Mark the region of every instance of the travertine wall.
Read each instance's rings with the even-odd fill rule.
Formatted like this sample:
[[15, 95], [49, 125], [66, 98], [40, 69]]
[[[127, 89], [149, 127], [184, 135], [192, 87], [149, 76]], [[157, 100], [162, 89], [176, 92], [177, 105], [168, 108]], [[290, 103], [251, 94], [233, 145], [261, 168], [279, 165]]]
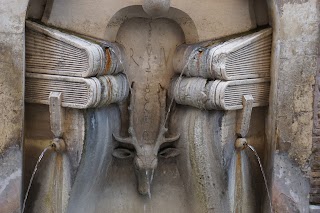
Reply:
[[0, 110], [0, 116], [1, 120], [0, 125], [0, 150], [1, 152], [10, 145], [19, 144], [21, 142], [23, 118], [23, 107], [24, 103], [23, 99], [24, 85], [23, 87], [24, 77], [24, 29], [25, 13], [27, 5], [27, 1], [19, 0], [14, 1], [1, 1], [0, 22], [0, 40], [1, 44], [0, 55], [0, 68], [1, 72], [0, 85], [0, 101], [1, 105]]
[[24, 94], [24, 30], [25, 14], [28, 2], [27, 0], [16, 0], [8, 1], [4, 0], [0, 2], [0, 90], [0, 212], [19, 212], [20, 202], [20, 197], [22, 162], [21, 163], [22, 156], [21, 147], [23, 134]]
[[[310, 169], [309, 162], [311, 153], [312, 145], [313, 111], [313, 96], [315, 81], [315, 76], [317, 69], [317, 59], [319, 56], [319, 1], [315, 0], [303, 1], [286, 1], [269, 1], [270, 13], [272, 18], [271, 22], [274, 30], [274, 36], [272, 80], [273, 84], [272, 88], [271, 101], [268, 120], [269, 130], [268, 134], [270, 143], [271, 153], [274, 162], [272, 187], [274, 207], [279, 212], [309, 212], [309, 175]], [[270, 175], [272, 170], [268, 170]]]

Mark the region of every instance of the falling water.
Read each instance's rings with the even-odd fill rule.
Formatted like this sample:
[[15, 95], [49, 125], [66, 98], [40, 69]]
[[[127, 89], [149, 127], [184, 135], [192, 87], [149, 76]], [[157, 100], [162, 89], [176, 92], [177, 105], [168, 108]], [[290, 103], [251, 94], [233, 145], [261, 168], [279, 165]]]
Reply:
[[23, 204], [22, 210], [21, 212], [23, 213], [25, 208], [26, 203], [28, 195], [30, 189], [35, 175], [37, 170], [37, 168], [44, 155], [48, 149], [52, 148], [52, 145], [50, 145], [44, 149], [40, 155], [36, 164], [34, 170], [30, 179], [30, 180], [25, 196]]
[[[197, 53], [201, 48], [202, 50], [202, 47], [200, 47], [192, 51], [188, 59], [186, 64], [184, 66], [180, 74], [176, 85], [175, 86], [174, 90], [176, 91], [178, 86], [180, 83], [182, 79], [183, 73], [184, 75], [185, 70], [190, 62], [191, 62], [191, 60]], [[173, 104], [174, 98], [173, 94], [168, 108], [168, 109], [163, 125], [165, 125], [168, 118]]]
[[149, 172], [151, 171], [147, 170], [146, 170], [145, 174], [146, 173], [148, 188], [148, 196], [150, 200], [151, 198], [151, 181], [149, 179]]
[[[144, 213], [148, 213], [152, 212], [152, 206], [150, 202], [152, 197], [151, 192], [151, 184], [153, 180], [154, 174], [154, 170], [153, 168], [150, 172], [150, 170], [146, 170], [145, 173], [147, 178], [148, 190], [148, 198], [144, 200]], [[150, 174], [151, 171], [151, 176]], [[150, 176], [150, 180], [149, 178]]]
[[150, 179], [150, 183], [152, 183], [154, 175], [154, 169], [152, 169], [151, 178]]
[[260, 156], [259, 158], [258, 154], [254, 148], [254, 147], [248, 144], [248, 146], [254, 153], [258, 161], [260, 168], [261, 172], [263, 176], [264, 181], [267, 193], [267, 195], [268, 197], [271, 210], [272, 213], [273, 211], [273, 207], [271, 201], [271, 199], [269, 191], [267, 182], [263, 168], [261, 163]]
[[144, 213], [152, 213], [153, 212], [152, 209], [150, 201], [144, 201], [143, 210]]
[[[145, 172], [146, 178], [147, 176], [148, 191], [148, 197], [150, 201], [151, 199], [151, 186], [153, 179], [154, 173], [154, 169], [151, 170], [151, 175], [149, 174], [150, 172], [150, 170], [146, 170]], [[150, 180], [149, 178], [150, 176]]]

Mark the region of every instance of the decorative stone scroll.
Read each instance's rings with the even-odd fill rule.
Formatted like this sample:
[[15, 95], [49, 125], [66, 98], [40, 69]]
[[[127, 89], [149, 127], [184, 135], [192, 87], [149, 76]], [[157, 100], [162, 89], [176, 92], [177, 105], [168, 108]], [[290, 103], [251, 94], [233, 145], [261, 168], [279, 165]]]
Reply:
[[120, 102], [127, 98], [129, 93], [129, 85], [126, 77], [124, 74], [120, 74], [116, 76], [109, 75], [103, 76], [101, 76], [98, 78], [101, 85], [101, 99], [98, 106], [105, 106], [111, 104], [111, 103]]
[[180, 73], [183, 71], [183, 74], [187, 76], [196, 76], [205, 78], [227, 80], [232, 80], [258, 78], [270, 77], [271, 48], [272, 36], [272, 28], [268, 28], [263, 30], [250, 34], [225, 41], [223, 40], [218, 40], [189, 45], [182, 45], [177, 48], [174, 60], [174, 70]]
[[86, 40], [74, 35], [64, 33], [58, 30], [47, 27], [30, 21], [26, 21], [26, 72], [47, 74], [68, 76], [81, 77], [89, 77], [98, 75], [115, 74], [120, 72], [122, 67], [118, 66], [119, 62], [115, 54], [117, 53], [117, 48], [116, 44], [110, 45], [108, 47], [99, 45], [94, 42]]
[[106, 65], [105, 63], [105, 69], [102, 75], [108, 75], [118, 73], [124, 71], [124, 60], [125, 62], [124, 55], [125, 55], [123, 46], [119, 43], [111, 42], [83, 35], [79, 35], [81, 38], [99, 45], [100, 46], [104, 49]]
[[210, 110], [214, 109], [227, 110], [235, 110], [243, 108], [242, 101], [242, 97], [245, 95], [250, 95], [254, 98], [253, 107], [267, 106], [269, 101], [270, 79], [268, 78], [263, 78], [229, 81], [223, 81], [219, 80], [211, 81], [197, 77], [184, 77], [180, 79], [178, 78], [173, 80], [170, 94], [178, 104], [193, 106], [202, 109]]
[[111, 103], [120, 102], [128, 96], [129, 88], [127, 80], [124, 74], [119, 74], [116, 76], [102, 76], [98, 78], [93, 77], [91, 78], [83, 78], [51, 75], [30, 73], [26, 73], [26, 84], [25, 101], [29, 103], [49, 104], [48, 98], [51, 92], [62, 92], [62, 106], [65, 107], [76, 108], [81, 109], [107, 105]]

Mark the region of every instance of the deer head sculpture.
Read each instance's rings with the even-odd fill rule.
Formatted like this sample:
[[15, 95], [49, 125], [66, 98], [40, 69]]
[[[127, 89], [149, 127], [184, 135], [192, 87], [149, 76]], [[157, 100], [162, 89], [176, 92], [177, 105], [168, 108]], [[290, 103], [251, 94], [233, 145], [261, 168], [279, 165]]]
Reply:
[[129, 122], [129, 127], [128, 132], [130, 136], [126, 138], [121, 137], [114, 134], [114, 137], [118, 142], [126, 144], [130, 144], [135, 148], [135, 153], [129, 149], [125, 148], [116, 148], [113, 152], [113, 156], [117, 158], [125, 158], [134, 157], [134, 166], [137, 179], [138, 183], [138, 190], [140, 194], [145, 195], [150, 195], [150, 190], [153, 177], [154, 171], [157, 167], [158, 163], [158, 157], [168, 158], [177, 156], [179, 153], [178, 149], [171, 146], [164, 148], [160, 150], [161, 145], [165, 143], [171, 143], [179, 139], [180, 135], [179, 134], [175, 136], [171, 137], [165, 137], [165, 134], [169, 131], [166, 127], [166, 117], [166, 90], [160, 87], [159, 91], [160, 109], [161, 107], [160, 116], [160, 122], [158, 135], [154, 143], [150, 144], [142, 144], [138, 142], [137, 136], [135, 132], [133, 119], [134, 119], [133, 111], [134, 93], [131, 93], [130, 103], [129, 110], [130, 115]]

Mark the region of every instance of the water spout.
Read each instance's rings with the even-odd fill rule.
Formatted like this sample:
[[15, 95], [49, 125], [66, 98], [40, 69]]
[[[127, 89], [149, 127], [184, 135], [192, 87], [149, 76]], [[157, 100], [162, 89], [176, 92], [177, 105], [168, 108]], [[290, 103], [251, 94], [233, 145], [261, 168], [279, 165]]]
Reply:
[[23, 203], [22, 210], [21, 212], [23, 213], [25, 208], [26, 203], [30, 189], [35, 175], [38, 168], [38, 166], [47, 150], [51, 149], [53, 147], [52, 144], [48, 146], [42, 151], [42, 152], [39, 157], [34, 169], [31, 177], [29, 183], [24, 199]]
[[271, 200], [271, 197], [269, 191], [267, 182], [263, 168], [261, 163], [260, 156], [259, 158], [258, 154], [254, 148], [254, 147], [248, 144], [247, 145], [254, 153], [258, 161], [260, 168], [261, 172], [263, 176], [264, 181], [267, 193], [267, 194], [269, 201], [270, 208], [271, 212], [273, 212], [273, 208]]

